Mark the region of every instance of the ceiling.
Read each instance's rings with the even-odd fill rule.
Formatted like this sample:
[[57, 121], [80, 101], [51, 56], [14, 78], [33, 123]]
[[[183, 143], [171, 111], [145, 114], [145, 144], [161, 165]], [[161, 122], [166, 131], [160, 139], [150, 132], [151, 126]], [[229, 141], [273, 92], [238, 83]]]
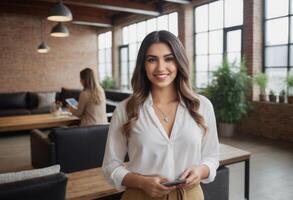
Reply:
[[[176, 5], [187, 4], [191, 2], [188, 0], [63, 0], [63, 3], [69, 7], [73, 14], [73, 23], [77, 23], [86, 25], [90, 25], [98, 27], [112, 27], [116, 20], [120, 20], [127, 17], [131, 15], [154, 17], [160, 15], [163, 6], [168, 5]], [[0, 0], [0, 13], [13, 13], [24, 14], [46, 18], [51, 8], [59, 0]]]

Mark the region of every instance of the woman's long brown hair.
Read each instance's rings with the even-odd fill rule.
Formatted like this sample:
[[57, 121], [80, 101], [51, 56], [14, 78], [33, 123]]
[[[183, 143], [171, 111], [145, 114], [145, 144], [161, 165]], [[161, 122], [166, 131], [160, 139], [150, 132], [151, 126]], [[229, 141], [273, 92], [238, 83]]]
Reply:
[[145, 67], [146, 52], [151, 45], [155, 43], [164, 43], [169, 46], [173, 53], [174, 54], [178, 70], [177, 75], [175, 79], [175, 85], [178, 92], [186, 106], [190, 114], [198, 125], [204, 130], [204, 133], [206, 133], [207, 129], [204, 119], [198, 112], [199, 107], [200, 103], [199, 99], [193, 91], [191, 86], [189, 74], [189, 65], [187, 57], [183, 46], [179, 39], [174, 35], [167, 31], [161, 30], [163, 31], [155, 31], [147, 35], [143, 41], [139, 50], [137, 58], [136, 67], [135, 67], [131, 82], [133, 90], [133, 95], [129, 99], [126, 106], [126, 111], [128, 120], [123, 126], [123, 132], [126, 136], [130, 136], [130, 132], [138, 118], [138, 112], [139, 106], [141, 106], [149, 95], [151, 88], [151, 83], [148, 79], [146, 74]]
[[95, 104], [100, 104], [104, 96], [104, 94], [103, 90], [99, 84], [96, 84], [95, 78], [94, 75], [93, 70], [89, 68], [84, 68], [80, 73], [80, 79], [83, 81], [84, 85], [84, 90], [88, 90], [90, 93], [90, 101]]

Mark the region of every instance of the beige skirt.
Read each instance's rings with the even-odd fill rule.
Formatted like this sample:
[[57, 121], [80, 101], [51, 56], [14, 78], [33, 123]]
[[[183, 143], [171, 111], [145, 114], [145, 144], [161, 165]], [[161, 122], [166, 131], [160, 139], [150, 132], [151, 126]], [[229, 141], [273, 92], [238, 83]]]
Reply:
[[204, 200], [204, 197], [203, 192], [200, 185], [197, 185], [190, 189], [176, 188], [176, 190], [171, 191], [169, 194], [162, 197], [159, 197], [153, 198], [147, 195], [144, 191], [137, 189], [131, 188], [127, 188], [123, 195], [122, 196], [121, 200]]

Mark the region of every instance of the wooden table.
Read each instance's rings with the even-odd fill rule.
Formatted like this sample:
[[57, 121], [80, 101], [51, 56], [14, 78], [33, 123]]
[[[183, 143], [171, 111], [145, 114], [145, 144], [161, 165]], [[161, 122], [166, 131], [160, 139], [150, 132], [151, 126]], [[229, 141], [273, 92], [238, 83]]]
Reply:
[[62, 126], [78, 124], [80, 120], [79, 118], [71, 115], [66, 114], [68, 115], [63, 114], [58, 116], [56, 116], [52, 114], [34, 114], [30, 115], [13, 116], [5, 117], [0, 117], [0, 132], [20, 131], [21, 130], [30, 130], [38, 128], [49, 128]]
[[[119, 192], [115, 188], [108, 183], [104, 177], [101, 168], [95, 168], [93, 169], [85, 170], [72, 173], [68, 174], [68, 180], [66, 194], [66, 199], [72, 200], [83, 199], [93, 199], [102, 197], [114, 194]], [[249, 166], [250, 152], [245, 151], [228, 145], [220, 144], [220, 166], [224, 166], [240, 162], [245, 162], [245, 198], [249, 199]]]
[[72, 173], [68, 174], [68, 179], [66, 193], [66, 199], [74, 200], [89, 199], [94, 199], [114, 194], [119, 192], [113, 187], [113, 186], [108, 183], [103, 175], [102, 168], [92, 168], [94, 169], [85, 170]]

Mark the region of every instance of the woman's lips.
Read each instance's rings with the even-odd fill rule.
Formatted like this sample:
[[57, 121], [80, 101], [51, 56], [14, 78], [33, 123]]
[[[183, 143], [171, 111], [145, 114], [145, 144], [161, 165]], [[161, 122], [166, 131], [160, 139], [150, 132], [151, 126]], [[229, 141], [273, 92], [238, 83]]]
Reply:
[[162, 81], [166, 79], [169, 74], [154, 74], [154, 75], [157, 79]]

